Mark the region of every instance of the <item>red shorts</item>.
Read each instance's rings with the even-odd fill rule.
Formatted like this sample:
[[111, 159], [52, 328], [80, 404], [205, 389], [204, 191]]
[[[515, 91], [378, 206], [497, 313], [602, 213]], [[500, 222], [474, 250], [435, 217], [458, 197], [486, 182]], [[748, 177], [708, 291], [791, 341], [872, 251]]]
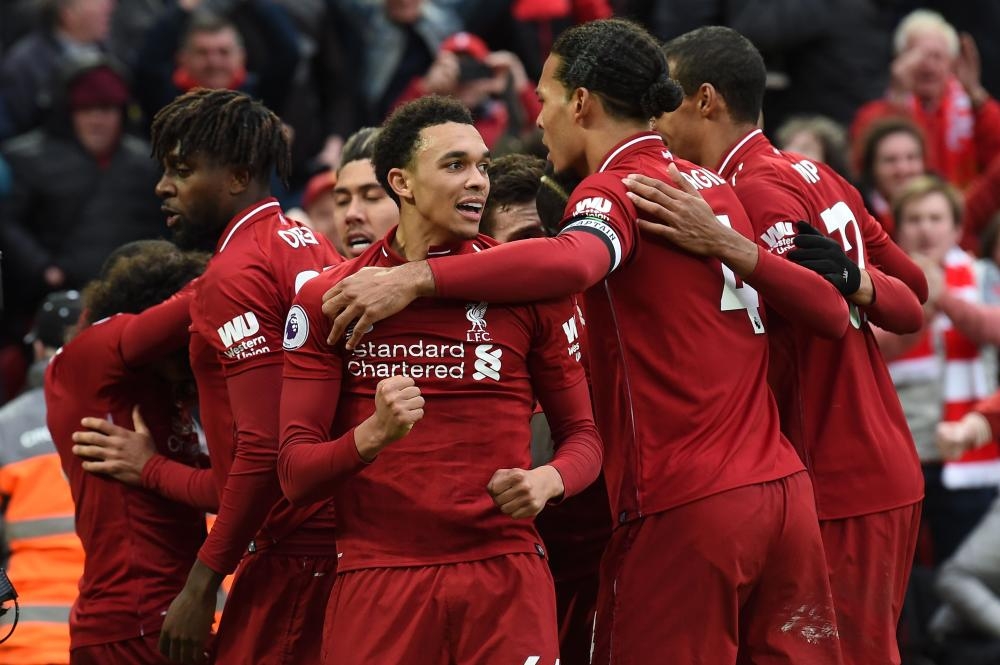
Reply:
[[121, 641], [80, 647], [70, 650], [69, 659], [70, 665], [135, 665], [140, 663], [144, 665], [171, 665], [169, 660], [160, 653], [158, 646], [159, 632], [152, 634]]
[[596, 611], [599, 578], [597, 574], [570, 581], [563, 581], [555, 583], [560, 656], [560, 665], [589, 665]]
[[370, 665], [374, 663], [404, 663], [408, 665], [481, 665], [485, 663], [555, 665], [558, 655], [555, 603], [552, 582], [546, 561], [536, 554], [512, 554], [478, 561], [421, 567], [362, 569], [339, 574], [327, 612], [323, 662], [329, 665]]
[[837, 665], [840, 661], [836, 626], [811, 484], [805, 471], [779, 480], [728, 490], [624, 525], [615, 531], [602, 563], [593, 663], [621, 665], [656, 663], [779, 664]]
[[320, 662], [324, 612], [336, 577], [336, 558], [285, 555], [271, 550], [246, 555], [238, 567], [225, 606], [213, 650], [216, 665], [306, 665]]
[[919, 532], [920, 502], [901, 508], [867, 515], [835, 520], [824, 520], [820, 524], [826, 555], [845, 665], [863, 665], [869, 663], [900, 664], [896, 633]]

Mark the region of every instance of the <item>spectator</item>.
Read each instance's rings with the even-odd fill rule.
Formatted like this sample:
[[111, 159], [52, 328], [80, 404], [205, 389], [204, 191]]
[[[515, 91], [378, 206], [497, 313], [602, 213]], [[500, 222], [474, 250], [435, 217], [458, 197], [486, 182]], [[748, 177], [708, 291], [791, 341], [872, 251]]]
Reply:
[[981, 83], [981, 68], [975, 44], [969, 35], [959, 37], [954, 28], [937, 13], [926, 10], [917, 10], [908, 15], [897, 28], [894, 38], [896, 54], [892, 64], [890, 85], [885, 97], [871, 102], [859, 109], [850, 130], [855, 140], [863, 136], [873, 121], [890, 116], [910, 117], [925, 134], [927, 167], [962, 189], [1000, 153], [1000, 104], [990, 96]]
[[784, 123], [776, 132], [777, 145], [780, 149], [798, 153], [813, 160], [825, 163], [848, 181], [854, 181], [848, 165], [847, 152], [846, 130], [836, 122], [824, 116], [817, 115], [813, 116], [797, 116]]
[[515, 152], [521, 149], [521, 143], [532, 131], [540, 109], [533, 83], [528, 79], [522, 64], [515, 54], [505, 51], [492, 52], [480, 38], [467, 32], [459, 32], [447, 38], [442, 44], [434, 61], [424, 75], [413, 78], [396, 101], [394, 107], [428, 94], [436, 94], [458, 98], [472, 113], [476, 127], [488, 147], [495, 151], [503, 138], [508, 143], [506, 152]]
[[364, 37], [357, 46], [361, 52], [357, 68], [360, 73], [361, 121], [375, 126], [381, 123], [412, 79], [425, 74], [430, 68], [441, 45], [446, 38], [462, 29], [460, 17], [451, 7], [428, 0], [387, 0], [375, 3], [364, 0], [334, 0], [334, 4], [351, 24], [354, 33]]
[[[340, 255], [344, 257], [344, 253], [339, 234], [335, 231], [334, 214], [334, 199], [333, 190], [337, 182], [336, 171], [324, 170], [312, 176], [306, 185], [302, 198], [301, 204], [305, 219], [300, 220], [314, 231], [323, 235], [331, 241]], [[298, 219], [290, 210], [286, 215]]]
[[4, 254], [5, 326], [8, 340], [21, 339], [28, 317], [48, 290], [80, 287], [96, 274], [109, 251], [126, 241], [160, 235], [163, 222], [153, 190], [157, 180], [157, 164], [150, 158], [148, 144], [122, 132], [124, 108], [130, 94], [121, 76], [106, 60], [99, 58], [72, 65], [47, 125], [11, 140], [0, 148], [14, 175], [11, 194], [0, 202], [0, 250]]
[[[6, 568], [21, 597], [20, 621], [10, 640], [0, 645], [0, 662], [24, 665], [51, 665], [69, 662], [69, 617], [84, 563], [83, 548], [74, 530], [74, 503], [61, 468], [59, 457], [46, 424], [46, 410], [42, 384], [46, 366], [76, 324], [81, 312], [80, 294], [74, 290], [49, 294], [37, 313], [34, 327], [28, 338], [34, 352], [34, 365], [29, 373], [28, 390], [0, 409], [0, 493], [2, 499], [4, 523], [4, 549], [10, 553]], [[0, 631], [5, 633], [11, 616], [0, 620]]]
[[[18, 41], [0, 62], [0, 98], [4, 99], [14, 134], [21, 133], [41, 124], [44, 112], [51, 107], [53, 76], [62, 68], [64, 59], [98, 54], [103, 51], [103, 43], [108, 35], [114, 0], [45, 0], [41, 26]], [[0, 135], [0, 139], [6, 138], [10, 135]]]
[[872, 125], [861, 143], [857, 159], [861, 191], [865, 199], [866, 206], [890, 235], [894, 235], [895, 229], [891, 203], [906, 184], [915, 177], [926, 173], [924, 161], [924, 140], [919, 128], [905, 118], [887, 118]]
[[195, 87], [239, 90], [259, 99], [268, 107], [280, 113], [291, 84], [298, 60], [298, 34], [286, 12], [269, 0], [249, 0], [241, 6], [246, 18], [259, 33], [267, 45], [267, 53], [247, 52], [241, 31], [231, 19], [201, 10], [201, 0], [183, 0], [174, 7], [168, 8], [147, 34], [135, 68], [136, 95], [149, 122], [157, 111], [177, 96]]
[[922, 519], [932, 538], [934, 560], [941, 561], [948, 557], [982, 517], [995, 495], [997, 480], [986, 480], [974, 457], [945, 465], [935, 440], [938, 423], [960, 420], [974, 403], [991, 392], [979, 346], [1000, 343], [1000, 329], [997, 325], [997, 309], [982, 306], [983, 296], [972, 258], [956, 245], [961, 235], [961, 199], [955, 189], [936, 177], [924, 176], [912, 180], [900, 193], [893, 207], [897, 223], [897, 241], [906, 252], [923, 262], [931, 293], [925, 306], [926, 324], [920, 332], [909, 335], [896, 335], [877, 329], [876, 336], [888, 365], [921, 459], [925, 480], [925, 496]]

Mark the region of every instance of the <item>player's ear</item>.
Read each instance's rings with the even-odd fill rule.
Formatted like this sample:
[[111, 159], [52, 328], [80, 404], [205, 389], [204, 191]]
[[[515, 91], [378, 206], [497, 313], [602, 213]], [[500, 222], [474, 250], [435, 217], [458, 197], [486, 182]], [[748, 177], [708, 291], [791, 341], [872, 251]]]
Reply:
[[388, 184], [401, 200], [405, 199], [409, 201], [413, 198], [412, 194], [410, 174], [404, 169], [398, 168], [391, 168], [387, 175]]
[[229, 191], [230, 195], [237, 195], [241, 194], [247, 190], [252, 179], [249, 169], [243, 168], [234, 168], [230, 170], [229, 185]]
[[595, 97], [588, 88], [578, 87], [571, 94], [571, 104], [570, 108], [574, 119], [578, 123], [590, 113], [592, 105], [595, 103]]
[[725, 102], [711, 83], [702, 83], [696, 94], [696, 101], [699, 114], [704, 118], [725, 107]]

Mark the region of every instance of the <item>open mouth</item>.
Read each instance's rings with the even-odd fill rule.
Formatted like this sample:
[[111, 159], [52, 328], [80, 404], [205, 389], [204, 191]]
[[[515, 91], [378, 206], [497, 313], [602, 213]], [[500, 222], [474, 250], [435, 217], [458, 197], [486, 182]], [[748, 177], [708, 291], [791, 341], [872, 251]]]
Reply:
[[172, 209], [165, 207], [161, 207], [161, 212], [166, 215], [166, 224], [168, 228], [173, 228], [177, 224], [181, 217], [181, 215], [177, 212]]
[[464, 201], [466, 202], [461, 202], [456, 205], [456, 209], [465, 216], [475, 218], [477, 221], [481, 216], [484, 205], [481, 201]]
[[350, 234], [347, 238], [347, 246], [354, 254], [360, 254], [373, 244], [373, 238], [369, 236], [360, 234]]

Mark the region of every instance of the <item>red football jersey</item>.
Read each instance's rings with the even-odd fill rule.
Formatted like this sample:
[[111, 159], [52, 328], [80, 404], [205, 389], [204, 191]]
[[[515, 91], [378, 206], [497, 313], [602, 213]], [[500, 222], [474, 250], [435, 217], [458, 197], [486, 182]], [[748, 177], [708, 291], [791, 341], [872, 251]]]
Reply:
[[[253, 538], [262, 545], [295, 535], [323, 546], [332, 544], [333, 513], [329, 503], [296, 508], [282, 497], [275, 470], [278, 442], [278, 413], [281, 389], [282, 333], [285, 316], [298, 288], [324, 268], [342, 260], [324, 236], [315, 236], [307, 227], [284, 217], [276, 199], [266, 199], [237, 215], [222, 233], [216, 251], [198, 285], [191, 308], [191, 360], [199, 388], [200, 409], [214, 470], [220, 483], [220, 508], [216, 523], [199, 554], [200, 560], [218, 573], [231, 573]], [[248, 373], [271, 367], [273, 376]]]
[[842, 340], [822, 339], [776, 313], [768, 312], [771, 353], [770, 382], [781, 412], [783, 430], [796, 447], [812, 476], [820, 519], [838, 519], [901, 507], [921, 500], [923, 491], [922, 476], [914, 445], [895, 390], [867, 320], [891, 325], [894, 319], [920, 316], [919, 300], [909, 285], [920, 292], [923, 276], [867, 212], [857, 191], [827, 166], [774, 148], [758, 129], [740, 141], [724, 159], [718, 172], [730, 181], [750, 217], [758, 244], [779, 256], [793, 248], [794, 220], [804, 220], [841, 244], [852, 260], [870, 272], [876, 292], [876, 303], [867, 309], [851, 305], [851, 324]]
[[75, 502], [76, 529], [86, 553], [85, 568], [70, 620], [72, 648], [135, 638], [159, 631], [168, 606], [181, 589], [205, 535], [204, 513], [144, 489], [131, 487], [112, 479], [83, 471], [80, 459], [71, 452], [73, 432], [79, 430], [81, 417], [103, 417], [132, 429], [132, 406], [138, 405], [162, 456], [193, 466], [199, 459], [199, 445], [194, 422], [181, 402], [171, 398], [172, 387], [156, 374], [142, 367], [147, 361], [185, 347], [188, 299], [174, 299], [138, 315], [120, 314], [89, 326], [62, 348], [47, 368], [45, 387], [48, 426], [58, 450]]
[[[514, 520], [497, 509], [486, 488], [496, 469], [531, 467], [529, 422], [536, 394], [552, 420], [555, 441], [562, 441], [551, 464], [561, 473], [569, 497], [594, 480], [600, 468], [600, 447], [588, 397], [584, 372], [576, 357], [575, 341], [566, 330], [575, 313], [569, 298], [521, 306], [420, 298], [398, 314], [378, 323], [353, 352], [325, 343], [331, 325], [321, 312], [322, 294], [338, 281], [366, 266], [394, 266], [405, 262], [391, 247], [394, 229], [361, 256], [306, 283], [290, 311], [285, 331], [286, 354], [282, 403], [282, 445], [279, 468], [286, 492], [299, 496], [321, 491], [334, 496], [338, 521], [339, 572], [361, 568], [430, 565], [482, 559], [503, 554], [545, 552], [531, 520]], [[363, 464], [354, 445], [353, 428], [374, 413], [375, 388], [381, 379], [400, 374], [413, 377], [426, 402], [424, 416], [405, 437], [387, 446], [371, 464]], [[496, 243], [484, 235], [476, 240], [428, 250], [431, 255], [478, 252]], [[338, 471], [336, 458], [349, 459]]]
[[610, 275], [584, 293], [597, 422], [605, 442], [605, 475], [615, 519], [620, 523], [733, 488], [778, 479], [803, 469], [794, 451], [780, 433], [777, 410], [767, 386], [768, 345], [757, 295], [717, 259], [695, 256], [666, 243], [639, 239], [636, 211], [620, 179], [634, 172], [669, 182], [668, 166], [672, 162], [698, 188], [721, 222], [749, 237], [750, 223], [732, 188], [711, 171], [672, 157], [657, 134], [643, 133], [621, 143], [610, 152], [597, 172], [585, 178], [569, 197], [562, 234], [590, 232], [605, 242], [611, 256]]

